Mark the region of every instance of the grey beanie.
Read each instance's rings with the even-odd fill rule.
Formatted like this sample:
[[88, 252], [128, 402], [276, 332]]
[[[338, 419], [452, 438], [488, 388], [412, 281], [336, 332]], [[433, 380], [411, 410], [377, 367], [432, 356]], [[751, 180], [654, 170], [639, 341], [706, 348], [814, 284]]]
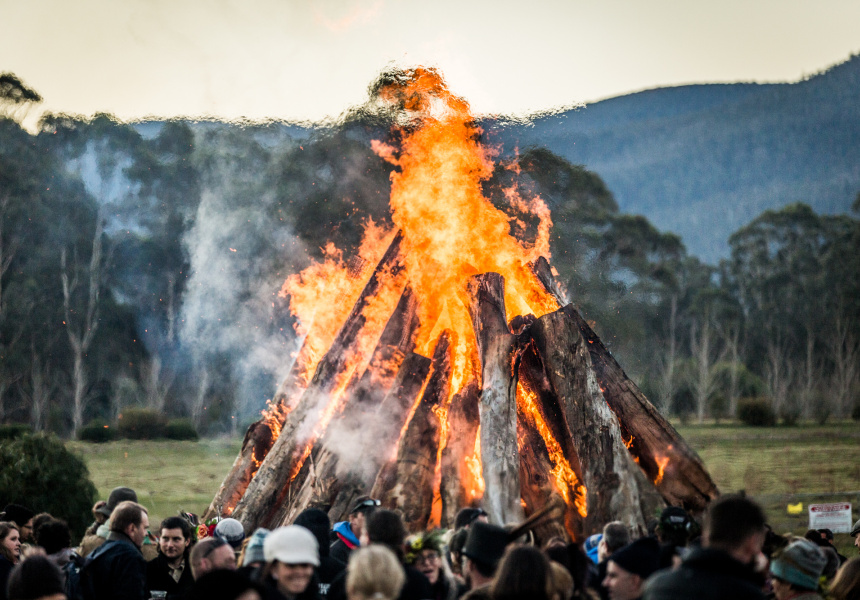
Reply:
[[819, 585], [819, 579], [828, 560], [818, 546], [809, 540], [801, 538], [793, 541], [779, 554], [773, 558], [770, 568], [772, 575], [795, 586], [808, 590], [816, 590]]
[[226, 518], [219, 521], [215, 528], [214, 535], [222, 539], [232, 546], [234, 550], [240, 548], [245, 537], [244, 527], [238, 520], [231, 518]]
[[248, 566], [253, 563], [258, 562], [266, 562], [264, 552], [264, 542], [270, 531], [264, 528], [258, 528], [251, 536], [245, 548], [242, 566]]

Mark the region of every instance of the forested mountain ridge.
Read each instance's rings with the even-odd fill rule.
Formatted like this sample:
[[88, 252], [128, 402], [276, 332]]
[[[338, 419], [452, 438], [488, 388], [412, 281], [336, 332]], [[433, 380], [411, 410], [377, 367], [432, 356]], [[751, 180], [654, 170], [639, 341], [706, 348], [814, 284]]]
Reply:
[[605, 100], [535, 120], [533, 126], [509, 125], [490, 129], [506, 147], [542, 146], [601, 175], [623, 211], [644, 215], [660, 229], [680, 234], [689, 252], [712, 264], [729, 255], [728, 235], [763, 211], [799, 201], [807, 203], [820, 213], [847, 213], [860, 187], [860, 56], [854, 56], [847, 61], [795, 84], [728, 84], [694, 85], [655, 89]]

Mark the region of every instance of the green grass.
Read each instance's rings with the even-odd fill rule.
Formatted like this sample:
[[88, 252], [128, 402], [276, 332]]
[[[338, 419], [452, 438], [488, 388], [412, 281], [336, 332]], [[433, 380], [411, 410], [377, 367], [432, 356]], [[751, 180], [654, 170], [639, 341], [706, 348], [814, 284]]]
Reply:
[[208, 506], [234, 461], [241, 446], [241, 440], [208, 439], [197, 442], [183, 441], [140, 441], [124, 440], [102, 444], [71, 442], [67, 446], [86, 461], [91, 477], [99, 492], [99, 498], [106, 499], [111, 489], [121, 485], [130, 487], [137, 492], [140, 503], [148, 508], [153, 525], [166, 517], [176, 515], [180, 509], [201, 515]]
[[[792, 532], [801, 536], [807, 528], [807, 505], [811, 502], [851, 501], [856, 517], [860, 504], [860, 449], [860, 423], [847, 421], [823, 426], [805, 424], [794, 427], [754, 428], [728, 424], [676, 425], [680, 433], [700, 455], [722, 493], [743, 491], [763, 504], [774, 529], [780, 533]], [[103, 444], [72, 442], [68, 446], [85, 459], [101, 498], [106, 498], [113, 486], [126, 485], [136, 490], [140, 500], [149, 509], [152, 523], [183, 510], [200, 514], [207, 508], [237, 455], [242, 441], [217, 439], [194, 442], [125, 440]], [[847, 534], [836, 534], [836, 545], [844, 555], [853, 556], [852, 541]], [[798, 516], [787, 515], [786, 506], [799, 501], [804, 502], [804, 512]]]
[[[808, 527], [808, 503], [848, 501], [852, 503], [853, 521], [860, 510], [860, 422], [846, 421], [823, 426], [804, 424], [792, 427], [756, 428], [733, 425], [704, 425], [676, 426], [683, 437], [699, 454], [722, 493], [744, 491], [763, 505], [775, 532], [803, 535]], [[852, 539], [846, 534], [836, 534], [834, 543], [845, 556], [855, 556]], [[787, 514], [787, 505], [803, 501], [803, 513], [796, 516]]]

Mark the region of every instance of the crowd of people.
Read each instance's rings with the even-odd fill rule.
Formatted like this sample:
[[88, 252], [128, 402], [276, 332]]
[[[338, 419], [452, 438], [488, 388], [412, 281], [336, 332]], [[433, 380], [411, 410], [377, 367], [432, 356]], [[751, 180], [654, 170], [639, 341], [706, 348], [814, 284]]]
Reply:
[[[667, 507], [642, 536], [617, 520], [578, 544], [559, 534], [545, 540], [526, 528], [498, 526], [481, 508], [465, 508], [458, 513], [454, 528], [408, 535], [401, 516], [368, 496], [357, 499], [346, 520], [332, 525], [326, 512], [313, 507], [300, 514], [290, 526], [246, 532], [236, 519], [220, 519], [211, 533], [186, 512], [163, 520], [156, 529], [150, 527], [148, 513], [131, 488], [119, 487], [92, 509], [95, 520], [79, 544], [73, 548], [70, 530], [63, 520], [16, 505], [8, 505], [0, 516], [0, 600], [345, 600], [624, 600], [743, 599], [812, 600], [860, 600], [860, 557], [847, 558], [837, 553], [830, 530], [809, 530], [804, 537], [779, 536], [768, 527], [761, 507], [742, 496], [724, 496], [714, 501], [705, 514], [696, 519], [679, 507]], [[860, 520], [850, 531], [860, 551]]]

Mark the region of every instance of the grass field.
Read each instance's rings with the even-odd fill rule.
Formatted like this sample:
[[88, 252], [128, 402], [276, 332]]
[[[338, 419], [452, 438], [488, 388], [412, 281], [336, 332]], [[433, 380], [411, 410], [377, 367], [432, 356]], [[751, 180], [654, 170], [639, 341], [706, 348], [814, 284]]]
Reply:
[[[764, 505], [775, 531], [802, 534], [807, 528], [807, 504], [814, 502], [851, 501], [855, 520], [860, 509], [860, 424], [851, 421], [823, 426], [803, 425], [794, 427], [754, 428], [731, 425], [678, 426], [679, 432], [699, 454], [723, 493], [743, 490]], [[240, 440], [215, 439], [196, 442], [153, 441], [122, 441], [105, 444], [70, 443], [69, 447], [85, 459], [101, 498], [105, 498], [112, 488], [119, 485], [129, 485], [138, 492], [141, 502], [149, 508], [153, 522], [177, 513], [180, 509], [201, 514], [208, 505], [233, 462], [240, 447]], [[837, 534], [836, 543], [844, 555], [856, 555], [848, 534]], [[799, 516], [788, 515], [786, 505], [802, 501], [805, 509]]]

